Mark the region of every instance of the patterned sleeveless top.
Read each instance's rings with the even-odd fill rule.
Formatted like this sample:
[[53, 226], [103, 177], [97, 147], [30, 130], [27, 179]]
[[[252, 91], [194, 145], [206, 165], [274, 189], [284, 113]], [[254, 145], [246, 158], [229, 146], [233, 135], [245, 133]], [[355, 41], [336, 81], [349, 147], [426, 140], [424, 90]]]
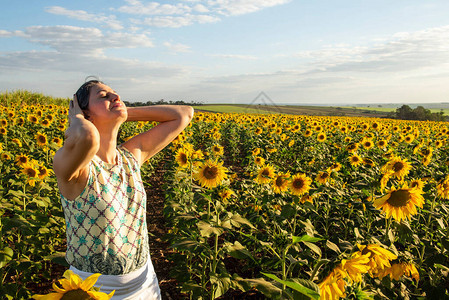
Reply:
[[134, 155], [125, 148], [118, 146], [117, 151], [117, 164], [108, 164], [96, 156], [90, 161], [88, 182], [80, 195], [73, 202], [61, 195], [61, 200], [66, 222], [67, 247], [66, 259], [69, 264], [82, 271], [112, 275], [119, 275], [126, 274], [141, 267], [146, 263], [149, 256], [148, 234], [146, 220], [146, 194], [142, 181], [138, 162]]

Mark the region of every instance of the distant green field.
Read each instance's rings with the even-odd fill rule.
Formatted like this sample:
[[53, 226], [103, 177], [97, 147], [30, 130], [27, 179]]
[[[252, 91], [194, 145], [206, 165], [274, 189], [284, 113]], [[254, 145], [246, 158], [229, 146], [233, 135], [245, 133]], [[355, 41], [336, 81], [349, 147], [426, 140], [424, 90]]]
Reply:
[[381, 111], [361, 109], [356, 109], [352, 107], [343, 107], [315, 106], [307, 106], [285, 105], [276, 106], [262, 105], [229, 104], [210, 104], [208, 105], [204, 105], [194, 106], [196, 111], [206, 111], [220, 113], [236, 113], [259, 114], [283, 114], [304, 115], [319, 116], [317, 115], [338, 116], [369, 117], [384, 117], [388, 114]]
[[378, 111], [385, 112], [392, 112], [396, 110], [395, 108], [381, 107], [357, 107], [351, 106], [351, 108], [362, 110]]
[[[396, 108], [380, 107], [351, 107], [354, 108], [362, 110], [367, 110], [385, 112], [392, 112], [396, 111]], [[425, 107], [425, 108], [430, 110], [433, 113], [438, 113], [442, 110], [445, 115], [449, 115], [449, 109], [430, 108], [430, 109]]]
[[200, 106], [194, 106], [195, 111], [196, 110], [201, 110], [213, 112], [224, 113], [239, 113], [258, 114], [273, 114], [274, 112], [267, 111], [265, 110], [248, 107], [237, 105], [202, 105]]

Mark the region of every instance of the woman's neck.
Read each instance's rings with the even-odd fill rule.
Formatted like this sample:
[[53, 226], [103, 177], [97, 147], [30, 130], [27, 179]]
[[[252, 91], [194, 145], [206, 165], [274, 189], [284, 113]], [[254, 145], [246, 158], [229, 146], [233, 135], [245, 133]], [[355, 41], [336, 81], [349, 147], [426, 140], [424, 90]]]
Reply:
[[106, 163], [115, 164], [117, 163], [117, 156], [116, 152], [117, 144], [118, 128], [117, 130], [107, 131], [100, 131], [100, 147], [97, 153], [97, 156]]

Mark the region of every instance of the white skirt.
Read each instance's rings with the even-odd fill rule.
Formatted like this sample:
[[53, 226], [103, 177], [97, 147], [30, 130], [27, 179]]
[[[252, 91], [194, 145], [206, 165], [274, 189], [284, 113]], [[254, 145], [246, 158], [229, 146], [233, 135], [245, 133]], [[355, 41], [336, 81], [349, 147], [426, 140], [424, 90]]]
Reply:
[[[114, 290], [115, 292], [111, 300], [146, 300], [161, 299], [161, 295], [158, 280], [150, 257], [143, 267], [124, 275], [101, 275], [98, 279], [94, 286], [100, 288], [100, 291], [108, 294]], [[81, 271], [70, 265], [70, 270], [79, 275], [84, 280], [94, 273]]]

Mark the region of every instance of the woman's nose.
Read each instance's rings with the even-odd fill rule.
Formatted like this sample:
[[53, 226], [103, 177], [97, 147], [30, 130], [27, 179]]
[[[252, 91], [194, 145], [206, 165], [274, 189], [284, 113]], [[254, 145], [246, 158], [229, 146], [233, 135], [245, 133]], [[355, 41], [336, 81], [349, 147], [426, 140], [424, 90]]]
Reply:
[[120, 100], [120, 96], [118, 94], [114, 93], [110, 93], [111, 97], [111, 101], [118, 101]]

